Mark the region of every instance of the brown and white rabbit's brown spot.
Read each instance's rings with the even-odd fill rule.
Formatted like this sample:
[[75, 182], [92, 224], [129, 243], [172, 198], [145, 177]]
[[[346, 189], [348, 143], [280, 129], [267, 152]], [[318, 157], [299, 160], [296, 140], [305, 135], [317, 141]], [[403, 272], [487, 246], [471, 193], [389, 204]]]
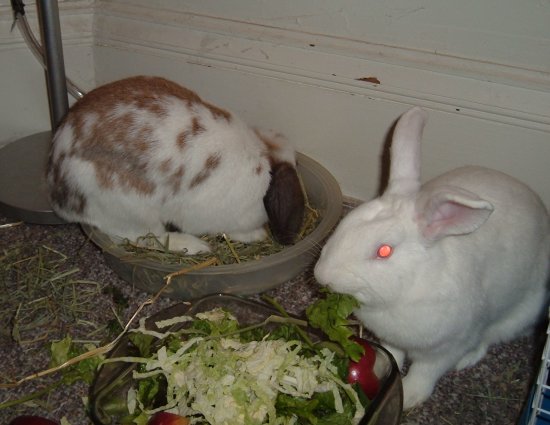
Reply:
[[204, 106], [211, 112], [212, 116], [216, 119], [221, 119], [226, 121], [229, 123], [231, 120], [231, 116], [230, 112], [211, 104], [207, 102], [201, 101]]
[[[215, 119], [220, 119], [230, 122], [232, 117], [230, 112], [204, 101], [193, 91], [173, 82], [160, 77], [140, 76], [135, 76], [103, 85], [87, 93], [85, 97], [86, 105], [83, 109], [98, 111], [103, 110], [114, 110], [120, 103], [132, 106], [139, 110], [146, 111], [158, 116], [165, 116], [169, 113], [167, 99], [174, 98], [184, 101], [190, 108], [196, 104], [206, 107]], [[81, 108], [80, 102], [78, 102], [70, 109], [74, 112]]]
[[78, 191], [70, 188], [64, 179], [58, 183], [58, 185], [51, 195], [53, 203], [54, 202], [61, 207], [67, 210], [73, 211], [78, 214], [83, 214], [86, 208], [87, 203], [84, 195]]
[[167, 180], [168, 186], [172, 188], [172, 193], [175, 195], [180, 191], [182, 183], [182, 179], [185, 173], [185, 169], [183, 165], [180, 165], [175, 171], [168, 176]]
[[255, 169], [254, 171], [256, 175], [260, 176], [263, 170], [263, 164], [260, 163]]
[[[99, 111], [114, 110], [119, 104], [131, 105], [138, 109], [145, 110], [157, 116], [163, 116], [168, 112], [165, 105], [160, 101], [160, 95], [168, 92], [168, 87], [159, 81], [152, 85], [156, 80], [146, 77], [139, 76], [106, 84], [95, 89], [86, 94], [83, 101], [77, 101], [70, 110], [74, 113], [85, 112], [90, 110]], [[191, 98], [193, 92], [189, 91]]]
[[179, 133], [176, 138], [176, 146], [181, 150], [183, 150], [188, 140], [188, 133], [187, 131], [183, 131]]
[[171, 81], [158, 77], [136, 76], [112, 84], [122, 83], [124, 87], [129, 87], [132, 92], [134, 91], [133, 96], [137, 97], [136, 104], [140, 109], [148, 109], [152, 112], [156, 112], [163, 116], [167, 112], [163, 107], [165, 104], [156, 100], [169, 97], [175, 97], [186, 102], [190, 108], [195, 104], [201, 105], [207, 108], [215, 119], [221, 119], [230, 122], [231, 118], [231, 113], [221, 108], [204, 101], [193, 91], [179, 85]]
[[183, 150], [190, 139], [197, 136], [207, 130], [201, 123], [198, 117], [193, 117], [191, 123], [191, 130], [185, 130], [181, 132], [177, 135], [176, 141], [176, 145], [177, 145], [179, 149]]
[[198, 117], [193, 117], [192, 122], [191, 136], [195, 136], [205, 131], [206, 130], [205, 128], [200, 122]]
[[[137, 127], [132, 131], [136, 125], [131, 113], [127, 113], [120, 117], [108, 117], [104, 119], [96, 119], [93, 124], [84, 124], [85, 118], [76, 114], [72, 114], [70, 123], [75, 122], [74, 128], [76, 133], [81, 125], [90, 127], [78, 140], [78, 146], [74, 146], [70, 154], [89, 162], [94, 166], [99, 185], [106, 189], [111, 189], [117, 185], [134, 190], [139, 193], [150, 194], [155, 190], [156, 185], [146, 177], [146, 170], [148, 165], [147, 158], [153, 131], [150, 127]], [[128, 128], [133, 133], [135, 137], [128, 137]], [[124, 141], [123, 145], [120, 141]]]
[[204, 182], [211, 174], [220, 164], [221, 160], [221, 156], [218, 152], [209, 156], [205, 161], [203, 168], [194, 176], [189, 185], [189, 188], [192, 189]]
[[86, 207], [86, 198], [81, 192], [71, 187], [61, 171], [66, 156], [65, 154], [61, 154], [57, 162], [53, 163], [50, 161], [51, 170], [50, 174], [53, 184], [53, 189], [50, 194], [52, 202], [62, 208], [74, 211], [79, 214], [83, 213]]
[[265, 156], [269, 159], [272, 168], [276, 163], [287, 162], [291, 165], [295, 165], [295, 160], [294, 153], [289, 154], [288, 141], [283, 134], [276, 132], [254, 129], [256, 135], [266, 148]]
[[172, 161], [169, 157], [161, 162], [158, 169], [160, 173], [165, 175], [169, 173], [172, 169]]
[[175, 168], [173, 166], [173, 161], [169, 158], [162, 161], [158, 167], [159, 174], [163, 176], [167, 187], [171, 188], [172, 195], [176, 195], [180, 191], [183, 177], [185, 173], [185, 168], [183, 164], [180, 165]]

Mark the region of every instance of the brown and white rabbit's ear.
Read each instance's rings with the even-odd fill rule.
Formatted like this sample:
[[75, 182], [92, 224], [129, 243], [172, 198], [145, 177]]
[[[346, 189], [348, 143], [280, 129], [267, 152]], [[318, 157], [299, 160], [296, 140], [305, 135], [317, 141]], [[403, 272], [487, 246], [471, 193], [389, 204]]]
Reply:
[[272, 165], [271, 172], [271, 179], [269, 187], [263, 199], [269, 222], [270, 228], [274, 238], [280, 243], [286, 245], [293, 243], [302, 226], [305, 206], [305, 200], [301, 185], [295, 167], [286, 162], [277, 162]]
[[420, 231], [423, 237], [432, 241], [438, 240], [450, 235], [465, 235], [473, 232], [483, 225], [492, 213], [494, 209], [493, 205], [470, 192], [459, 188], [451, 187], [447, 187], [441, 190], [424, 195], [423, 193], [418, 199], [416, 203], [417, 215], [419, 219]]

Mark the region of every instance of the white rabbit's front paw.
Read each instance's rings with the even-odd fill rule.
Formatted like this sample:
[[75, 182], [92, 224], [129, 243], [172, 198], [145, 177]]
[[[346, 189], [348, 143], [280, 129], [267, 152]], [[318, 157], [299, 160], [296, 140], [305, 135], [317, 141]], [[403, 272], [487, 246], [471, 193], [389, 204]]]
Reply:
[[447, 359], [442, 359], [438, 362], [431, 359], [431, 361], [425, 361], [413, 362], [410, 367], [407, 374], [403, 380], [403, 392], [404, 398], [403, 405], [404, 409], [409, 409], [426, 401], [432, 394], [437, 381], [448, 368], [448, 364]]
[[408, 375], [403, 380], [403, 406], [404, 410], [409, 409], [426, 401], [431, 395], [433, 391], [434, 384], [425, 380], [420, 380]]
[[210, 252], [211, 248], [208, 243], [197, 237], [189, 234], [181, 233], [169, 233], [169, 244], [168, 249], [172, 251], [185, 251], [189, 255], [194, 255], [199, 253]]
[[262, 228], [257, 229], [247, 232], [238, 232], [229, 234], [230, 239], [246, 243], [254, 242], [263, 240], [267, 237], [267, 233], [264, 227], [260, 227]]

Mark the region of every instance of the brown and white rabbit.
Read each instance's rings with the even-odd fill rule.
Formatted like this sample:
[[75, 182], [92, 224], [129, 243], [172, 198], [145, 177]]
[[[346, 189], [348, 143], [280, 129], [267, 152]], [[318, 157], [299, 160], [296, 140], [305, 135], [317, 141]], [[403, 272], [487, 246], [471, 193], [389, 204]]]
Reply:
[[460, 369], [473, 365], [485, 355], [490, 345], [515, 338], [535, 324], [548, 305], [548, 284], [550, 253], [550, 220], [547, 210], [537, 195], [525, 185], [503, 173], [476, 166], [461, 167], [420, 185], [420, 144], [427, 113], [415, 106], [398, 120], [393, 136], [389, 185], [383, 195], [352, 210], [342, 221], [324, 247], [314, 271], [318, 281], [336, 291], [353, 295], [361, 303], [356, 315], [366, 327], [375, 333], [396, 359], [401, 368], [407, 356], [411, 364], [403, 383], [405, 409], [429, 399], [439, 378], [453, 368]]
[[284, 244], [291, 244], [301, 227], [304, 209], [304, 198], [296, 170], [295, 151], [281, 135], [253, 130], [233, 114], [204, 101], [194, 92], [160, 77], [137, 76], [110, 83], [94, 89], [73, 105], [54, 135], [47, 173], [47, 180], [52, 209], [66, 221], [90, 224], [108, 234], [133, 240], [148, 233], [152, 233], [163, 239], [169, 233], [170, 249], [185, 250], [190, 254], [209, 250], [208, 244], [196, 236], [204, 234], [226, 233], [236, 240], [247, 242], [259, 240], [266, 236], [265, 225], [268, 221], [275, 239]]

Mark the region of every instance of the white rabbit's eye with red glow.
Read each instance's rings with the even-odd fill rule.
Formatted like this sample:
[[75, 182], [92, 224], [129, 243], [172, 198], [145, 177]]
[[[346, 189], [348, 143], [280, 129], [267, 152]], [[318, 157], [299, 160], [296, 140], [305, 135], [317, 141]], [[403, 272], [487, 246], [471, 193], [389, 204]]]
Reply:
[[381, 259], [384, 259], [388, 258], [392, 255], [393, 251], [393, 247], [391, 245], [385, 244], [381, 244], [383, 245], [380, 245], [377, 251], [377, 257]]

